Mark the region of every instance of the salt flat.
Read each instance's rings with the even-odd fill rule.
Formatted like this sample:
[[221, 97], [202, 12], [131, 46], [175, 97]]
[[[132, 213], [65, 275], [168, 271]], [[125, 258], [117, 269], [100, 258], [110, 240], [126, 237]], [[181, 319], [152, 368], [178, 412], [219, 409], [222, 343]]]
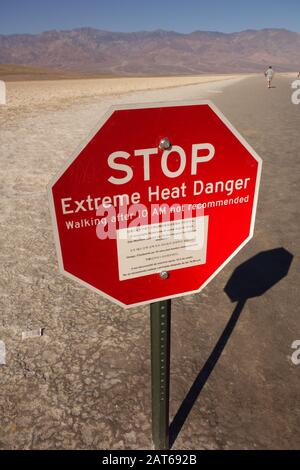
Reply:
[[59, 108], [87, 99], [95, 99], [98, 97], [109, 95], [117, 95], [142, 90], [150, 90], [180, 86], [225, 81], [236, 77], [239, 75], [205, 75], [207, 76], [151, 77], [105, 78], [62, 80], [55, 80], [7, 82], [8, 108], [24, 108], [22, 107], [31, 108], [37, 106], [48, 107], [58, 106]]
[[[6, 347], [6, 365], [0, 365], [0, 449], [66, 449], [71, 448], [128, 449], [151, 448], [151, 425], [149, 331], [149, 307], [141, 307], [126, 311], [59, 275], [45, 187], [50, 179], [96, 124], [111, 103], [212, 99], [265, 160], [254, 239], [200, 294], [173, 300], [172, 330], [171, 418], [173, 418], [235, 309], [223, 290], [234, 268], [260, 251], [283, 247], [294, 255], [298, 253], [299, 211], [296, 201], [299, 194], [299, 108], [291, 103], [291, 77], [278, 77], [274, 82], [275, 88], [267, 91], [263, 76], [247, 78], [237, 76], [203, 83], [199, 77], [176, 78], [177, 82], [148, 79], [108, 79], [106, 88], [97, 80], [8, 83], [8, 105], [0, 108], [0, 336]], [[262, 296], [247, 301], [236, 327], [219, 361], [194, 406], [174, 445], [174, 449], [246, 449], [299, 448], [299, 369], [291, 363], [291, 343], [299, 337], [298, 291], [300, 270], [295, 257], [288, 276]], [[44, 328], [42, 336], [22, 339], [22, 332], [35, 331]]]

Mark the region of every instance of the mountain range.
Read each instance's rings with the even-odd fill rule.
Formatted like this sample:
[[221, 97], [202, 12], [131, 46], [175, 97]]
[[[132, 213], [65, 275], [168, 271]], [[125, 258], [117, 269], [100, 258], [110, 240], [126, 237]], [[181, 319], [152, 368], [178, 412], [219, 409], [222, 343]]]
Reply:
[[26, 65], [76, 71], [120, 75], [154, 75], [247, 72], [259, 72], [271, 64], [277, 71], [293, 71], [300, 70], [300, 33], [281, 29], [248, 30], [235, 33], [228, 33], [197, 31], [187, 34], [170, 31], [158, 30], [149, 32], [145, 31], [129, 33], [110, 32], [89, 28], [80, 28], [66, 31], [53, 30], [37, 34], [0, 35], [0, 63]]

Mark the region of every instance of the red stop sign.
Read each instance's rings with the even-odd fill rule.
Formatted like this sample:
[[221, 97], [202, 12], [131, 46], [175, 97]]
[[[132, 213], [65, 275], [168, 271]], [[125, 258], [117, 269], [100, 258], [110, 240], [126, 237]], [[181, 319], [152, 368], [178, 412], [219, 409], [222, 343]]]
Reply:
[[81, 147], [48, 186], [59, 264], [62, 273], [125, 307], [146, 303], [200, 291], [250, 239], [253, 234], [262, 160], [215, 106], [210, 101], [193, 103], [163, 103], [112, 107], [99, 124], [93, 135]]

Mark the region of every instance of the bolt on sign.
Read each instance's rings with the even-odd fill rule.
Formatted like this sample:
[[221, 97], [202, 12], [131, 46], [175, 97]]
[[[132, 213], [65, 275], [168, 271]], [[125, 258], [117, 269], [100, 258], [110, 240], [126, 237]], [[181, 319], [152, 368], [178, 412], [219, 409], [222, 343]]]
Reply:
[[262, 160], [219, 110], [209, 101], [192, 102], [154, 103], [140, 105], [114, 106], [107, 112], [93, 133], [49, 184], [48, 191], [60, 270], [63, 274], [122, 306], [127, 307], [150, 303], [200, 291], [252, 237], [257, 203]]

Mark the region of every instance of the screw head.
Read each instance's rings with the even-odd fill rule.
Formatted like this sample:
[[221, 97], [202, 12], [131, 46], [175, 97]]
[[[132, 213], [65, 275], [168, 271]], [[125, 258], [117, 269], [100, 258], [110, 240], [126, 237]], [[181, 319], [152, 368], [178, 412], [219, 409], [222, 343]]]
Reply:
[[166, 137], [162, 139], [161, 140], [159, 146], [161, 150], [169, 150], [171, 148], [171, 144], [170, 140]]
[[162, 271], [160, 274], [161, 279], [166, 280], [164, 279], [168, 279], [169, 275], [170, 274], [166, 271]]

